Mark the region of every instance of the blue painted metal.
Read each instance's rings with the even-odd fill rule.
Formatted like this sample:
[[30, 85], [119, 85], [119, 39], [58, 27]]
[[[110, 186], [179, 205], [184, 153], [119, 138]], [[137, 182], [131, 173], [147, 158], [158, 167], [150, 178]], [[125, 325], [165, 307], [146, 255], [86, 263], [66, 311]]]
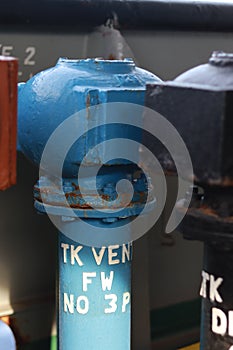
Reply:
[[[130, 339], [131, 277], [131, 265], [132, 249], [130, 244], [123, 247], [117, 246], [110, 246], [107, 248], [92, 248], [79, 245], [60, 233], [59, 238], [59, 253], [60, 269], [59, 274], [60, 278], [59, 291], [59, 330], [60, 334], [59, 339], [59, 349], [90, 349], [109, 350], [130, 349]], [[72, 261], [72, 251], [81, 249], [78, 254], [79, 260]], [[109, 286], [104, 285], [106, 278], [110, 280]], [[102, 223], [98, 220], [98, 225], [109, 225], [106, 223]], [[103, 258], [100, 264], [100, 258], [103, 253]], [[77, 221], [77, 231], [79, 224]]]
[[[81, 246], [59, 232], [59, 239], [59, 350], [83, 349], [88, 350], [130, 350], [130, 283], [131, 249], [129, 258], [127, 246], [111, 246], [99, 248]], [[25, 84], [20, 84], [19, 91], [18, 126], [20, 147], [24, 154], [38, 166], [45, 144], [58, 125], [75, 113], [81, 110], [86, 109], [86, 117], [80, 120], [80, 128], [84, 123], [94, 127], [96, 118], [103, 118], [103, 123], [105, 116], [89, 112], [88, 107], [107, 102], [126, 102], [143, 105], [144, 101], [146, 83], [153, 83], [160, 80], [148, 71], [137, 68], [131, 59], [120, 61], [106, 61], [99, 59], [76, 60], [60, 59], [55, 67], [40, 73], [32, 78]], [[74, 208], [73, 214], [67, 213], [67, 205], [63, 200], [62, 191], [47, 177], [40, 178], [34, 189], [35, 206], [38, 211], [45, 212], [45, 205], [49, 213], [59, 217], [64, 228], [68, 225], [72, 226], [75, 232], [80, 231], [80, 223], [76, 216], [84, 218], [92, 225], [99, 227], [117, 227], [131, 221], [133, 217], [141, 212], [149, 194], [152, 207], [155, 203], [149, 184], [139, 168], [126, 160], [117, 159], [102, 167], [96, 179], [86, 176], [84, 192], [88, 193], [88, 206], [80, 195], [79, 184], [75, 178], [79, 165], [90, 148], [104, 141], [115, 137], [132, 139], [140, 142], [143, 131], [130, 126], [122, 128], [120, 124], [113, 127], [104, 125], [93, 130], [78, 140], [71, 148], [66, 158], [63, 169], [63, 190], [70, 206]], [[100, 195], [110, 203], [116, 197], [115, 184], [123, 178], [129, 179], [134, 189], [134, 196], [129, 206], [119, 211], [121, 203], [116, 203], [117, 213], [109, 213], [101, 201], [101, 197], [97, 199], [92, 192], [93, 183], [96, 181]], [[85, 166], [97, 166], [103, 164], [102, 153], [89, 158]], [[106, 277], [111, 279], [109, 289], [104, 285]], [[93, 204], [102, 211], [90, 209]], [[43, 191], [44, 204], [41, 198]]]
[[12, 331], [9, 326], [2, 321], [0, 319], [0, 350], [16, 350], [16, 344], [14, 336]]
[[[57, 65], [34, 76], [25, 84], [21, 85], [19, 91], [18, 122], [18, 140], [23, 153], [32, 161], [37, 165], [39, 165], [42, 153], [45, 145], [55, 128], [63, 121], [75, 113], [86, 108], [100, 103], [115, 102], [128, 102], [143, 105], [145, 96], [145, 83], [153, 83], [159, 79], [152, 74], [142, 69], [135, 67], [134, 63], [131, 59], [127, 59], [120, 61], [106, 61], [99, 59], [73, 60], [63, 59], [59, 59]], [[117, 133], [117, 137], [131, 137], [133, 133], [134, 140], [140, 140], [141, 136], [141, 131], [137, 131], [136, 128], [123, 128], [119, 125], [112, 128], [105, 126], [101, 127], [78, 140], [73, 146], [67, 156], [63, 169], [63, 177], [72, 177], [77, 175], [77, 166], [83, 159], [89, 149], [107, 139], [112, 139]], [[89, 116], [87, 110], [87, 115], [80, 123], [88, 124], [94, 127], [95, 120], [95, 116]], [[101, 164], [101, 159], [95, 157], [88, 163]], [[122, 165], [122, 161], [116, 163]]]

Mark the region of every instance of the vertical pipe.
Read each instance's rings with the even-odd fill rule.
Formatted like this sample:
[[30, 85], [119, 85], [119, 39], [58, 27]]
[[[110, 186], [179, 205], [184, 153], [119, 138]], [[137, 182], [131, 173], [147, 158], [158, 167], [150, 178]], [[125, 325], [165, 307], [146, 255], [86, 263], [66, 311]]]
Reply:
[[[124, 244], [123, 246], [115, 245], [99, 248], [84, 246], [73, 241], [61, 233], [59, 233], [59, 330], [59, 350], [87, 349], [104, 350], [130, 350], [131, 346], [130, 341], [131, 295], [131, 271], [132, 249], [131, 244]], [[76, 225], [79, 231], [79, 223], [77, 220]], [[100, 227], [102, 220], [97, 220]]]
[[10, 57], [6, 57], [0, 56], [0, 75], [1, 79], [0, 90], [0, 165], [1, 169], [0, 174], [0, 190], [3, 190], [7, 188], [16, 183], [16, 150], [17, 122], [16, 118], [17, 114], [17, 83], [18, 63], [17, 59]]
[[[122, 144], [116, 139], [125, 139], [141, 143], [143, 112], [139, 106], [144, 104], [145, 88], [147, 83], [160, 80], [156, 76], [144, 70], [137, 68], [131, 59], [119, 60], [85, 59], [60, 59], [55, 67], [34, 77], [20, 89], [19, 120], [19, 138], [22, 151], [41, 168], [40, 179], [35, 188], [35, 206], [39, 212], [47, 212], [51, 217], [56, 216], [55, 224], [61, 232], [59, 238], [59, 350], [108, 350], [130, 350], [131, 344], [130, 324], [131, 260], [131, 244], [120, 245], [111, 242], [111, 227], [117, 228], [115, 241], [125, 233], [124, 240], [119, 238], [120, 242], [131, 241], [130, 223], [134, 216], [140, 215], [148, 197], [152, 208], [155, 202], [146, 178], [136, 164], [140, 163], [138, 147], [129, 148], [125, 155]], [[91, 240], [93, 231], [84, 230], [77, 217], [93, 223], [94, 228], [108, 227], [107, 234], [111, 245], [99, 248], [80, 245], [64, 235], [67, 230], [59, 225], [71, 225], [73, 232], [82, 235]], [[117, 186], [120, 181], [125, 179], [130, 187], [125, 186], [122, 197], [117, 195]], [[127, 114], [135, 119], [127, 123]], [[129, 204], [124, 201], [133, 194]], [[94, 235], [97, 242], [102, 239]], [[118, 225], [123, 227], [118, 232]], [[111, 105], [115, 102], [118, 107]], [[134, 103], [136, 110], [132, 107]], [[66, 208], [71, 207], [71, 211]]]
[[202, 304], [202, 316], [201, 339], [201, 350], [233, 350], [233, 245], [226, 243], [222, 244], [218, 243], [207, 243], [205, 243], [204, 260], [204, 268], [202, 272], [202, 283], [200, 293], [203, 299]]

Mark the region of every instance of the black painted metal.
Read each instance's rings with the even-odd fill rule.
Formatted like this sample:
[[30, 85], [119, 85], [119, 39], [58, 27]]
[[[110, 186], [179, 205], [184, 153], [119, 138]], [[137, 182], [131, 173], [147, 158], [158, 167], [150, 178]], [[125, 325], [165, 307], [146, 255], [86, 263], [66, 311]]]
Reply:
[[[233, 146], [232, 130], [231, 125], [233, 121], [232, 114], [233, 91], [222, 91], [214, 89], [202, 89], [200, 84], [195, 89], [190, 85], [173, 84], [169, 84], [149, 86], [147, 92], [147, 106], [154, 108], [156, 107], [156, 111], [165, 117], [176, 127], [187, 146], [192, 159], [194, 169], [195, 179], [197, 183], [203, 186], [208, 184], [217, 185], [233, 181], [233, 157], [231, 157]], [[156, 154], [164, 168], [171, 173], [176, 173], [175, 165], [167, 151], [159, 142], [151, 139], [152, 149]]]
[[[148, 86], [146, 104], [163, 115], [175, 126], [183, 138], [190, 153], [193, 162], [195, 183], [203, 188], [195, 187], [192, 200], [186, 216], [180, 226], [180, 230], [186, 239], [195, 240], [202, 240], [205, 244], [205, 251], [201, 294], [203, 298], [202, 309], [202, 325], [201, 350], [233, 350], [233, 344], [233, 159], [232, 155], [233, 145], [233, 56], [221, 52], [214, 53], [208, 64], [197, 67], [183, 74], [174, 81], [165, 83]], [[164, 147], [154, 141], [153, 150], [163, 166], [168, 173], [175, 173], [175, 167], [172, 159]], [[186, 201], [182, 201], [177, 204], [177, 212], [183, 211]]]
[[104, 24], [108, 18], [115, 17], [121, 28], [140, 29], [147, 29], [151, 28], [160, 29], [199, 30], [220, 31], [233, 31], [233, 3], [224, 0], [214, 1], [202, 0], [204, 1], [182, 0], [78, 0], [42, 0], [38, 1], [24, 0], [9, 0], [1, 3], [0, 20], [1, 25], [24, 25], [29, 28], [36, 25], [47, 26], [65, 26], [71, 28], [82, 28], [91, 27]]
[[[201, 341], [201, 350], [232, 350], [233, 342], [232, 332], [233, 322], [232, 312], [233, 308], [233, 245], [226, 245], [215, 243], [217, 244], [205, 244], [204, 264], [203, 271], [208, 273], [207, 278], [212, 279], [212, 282], [219, 284], [216, 294], [222, 298], [217, 300], [213, 295], [213, 289], [212, 292], [212, 299], [215, 299], [214, 301], [210, 301], [210, 279], [206, 284], [206, 298], [203, 298], [202, 307]], [[220, 334], [224, 331], [224, 335]]]
[[[215, 52], [209, 63], [198, 66], [184, 73], [172, 82], [161, 83], [148, 86], [146, 102], [148, 107], [151, 107], [168, 119], [177, 129], [186, 144], [191, 156], [194, 169], [195, 181], [202, 186], [233, 186], [233, 159], [232, 155], [233, 145], [233, 139], [232, 135], [233, 129], [233, 61], [232, 57], [226, 58], [222, 52]], [[175, 174], [176, 170], [175, 165], [167, 151], [163, 146], [154, 140], [151, 143], [154, 151], [164, 167], [164, 169]], [[222, 66], [219, 62], [222, 56]], [[215, 65], [213, 60], [219, 61]]]

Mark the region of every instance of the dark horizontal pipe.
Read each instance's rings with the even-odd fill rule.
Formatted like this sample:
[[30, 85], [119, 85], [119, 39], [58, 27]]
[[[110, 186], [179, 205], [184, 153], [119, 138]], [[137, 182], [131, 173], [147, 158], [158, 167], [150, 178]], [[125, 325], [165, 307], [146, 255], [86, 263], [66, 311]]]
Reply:
[[5, 0], [1, 2], [0, 17], [0, 25], [9, 27], [12, 25], [22, 25], [26, 27], [40, 26], [41, 28], [58, 26], [63, 28], [76, 29], [82, 29], [91, 28], [105, 23], [107, 19], [114, 16], [118, 19], [119, 27], [123, 29], [157, 29], [188, 30], [229, 31], [233, 31], [233, 2], [221, 0], [217, 1], [199, 0], [194, 1], [190, 0], [33, 0]]

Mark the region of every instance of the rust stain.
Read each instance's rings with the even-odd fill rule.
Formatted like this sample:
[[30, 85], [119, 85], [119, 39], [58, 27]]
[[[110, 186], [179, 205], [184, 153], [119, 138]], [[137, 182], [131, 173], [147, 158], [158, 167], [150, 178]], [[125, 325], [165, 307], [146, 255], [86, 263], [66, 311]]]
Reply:
[[197, 212], [198, 212], [203, 215], [210, 216], [218, 217], [219, 215], [211, 208], [207, 206], [203, 206], [199, 208], [198, 207]]
[[219, 184], [220, 186], [225, 187], [233, 187], [233, 179], [229, 177], [224, 177], [220, 179], [216, 182], [214, 180], [210, 180], [209, 183], [211, 185]]
[[167, 176], [177, 176], [177, 172], [175, 171], [170, 170], [166, 169], [164, 169], [164, 174]]
[[227, 176], [218, 178], [219, 179], [213, 179], [209, 178], [208, 180], [202, 181], [200, 181], [195, 175], [194, 180], [196, 183], [201, 183], [203, 182], [211, 186], [228, 187], [233, 187], [233, 178]]
[[[129, 198], [129, 194], [122, 195], [122, 201], [117, 203], [117, 205], [111, 205], [111, 203], [112, 199], [110, 195], [103, 194], [100, 196], [95, 194], [91, 194], [89, 195], [93, 198], [97, 198], [102, 197], [103, 201], [107, 201], [109, 202], [109, 206], [101, 206], [98, 208], [103, 209], [109, 209], [110, 206], [112, 210], [113, 209], [118, 209], [123, 206], [127, 203]], [[51, 200], [42, 199], [45, 204], [62, 207], [69, 207], [79, 209], [89, 209], [93, 210], [92, 206], [90, 204], [86, 203], [68, 203], [60, 202], [52, 200], [50, 201]], [[136, 201], [128, 203], [126, 207], [133, 207], [134, 205], [146, 203], [145, 202], [146, 197], [144, 192], [138, 192], [139, 197], [140, 197], [139, 201], [135, 202]], [[79, 193], [70, 192], [65, 194], [67, 201], [71, 200], [72, 198], [76, 199], [77, 198], [82, 198], [82, 195]], [[41, 189], [40, 192], [47, 194], [53, 194], [55, 193], [50, 190], [46, 189], [47, 190]], [[36, 198], [38, 201], [42, 202], [42, 200], [41, 196], [40, 196]], [[149, 200], [153, 199], [153, 195], [149, 195]]]
[[114, 54], [109, 54], [108, 59], [109, 60], [116, 60], [117, 59], [116, 56], [112, 55]]
[[106, 201], [111, 201], [111, 197], [109, 195], [103, 194], [105, 195], [101, 195], [102, 199]]
[[79, 191], [80, 189], [78, 185], [74, 183], [72, 183], [72, 185], [75, 189], [75, 190]]
[[89, 205], [85, 203], [83, 204], [70, 204], [71, 209], [72, 208], [81, 209], [92, 209], [93, 211], [93, 208]]
[[91, 117], [90, 113], [91, 99], [90, 95], [88, 92], [86, 99], [86, 110], [87, 110], [86, 114], [86, 118], [89, 119], [90, 119], [90, 115]]
[[91, 106], [91, 104], [90, 101], [91, 103], [90, 99], [90, 95], [88, 92], [86, 99], [86, 106], [87, 108]]
[[215, 218], [215, 219], [224, 222], [228, 223], [226, 222], [232, 223], [233, 221], [233, 216], [225, 217], [219, 216], [219, 214], [212, 208], [207, 206], [203, 206], [199, 208], [191, 208], [188, 210], [191, 214], [192, 212], [195, 213], [197, 215], [210, 217]]

